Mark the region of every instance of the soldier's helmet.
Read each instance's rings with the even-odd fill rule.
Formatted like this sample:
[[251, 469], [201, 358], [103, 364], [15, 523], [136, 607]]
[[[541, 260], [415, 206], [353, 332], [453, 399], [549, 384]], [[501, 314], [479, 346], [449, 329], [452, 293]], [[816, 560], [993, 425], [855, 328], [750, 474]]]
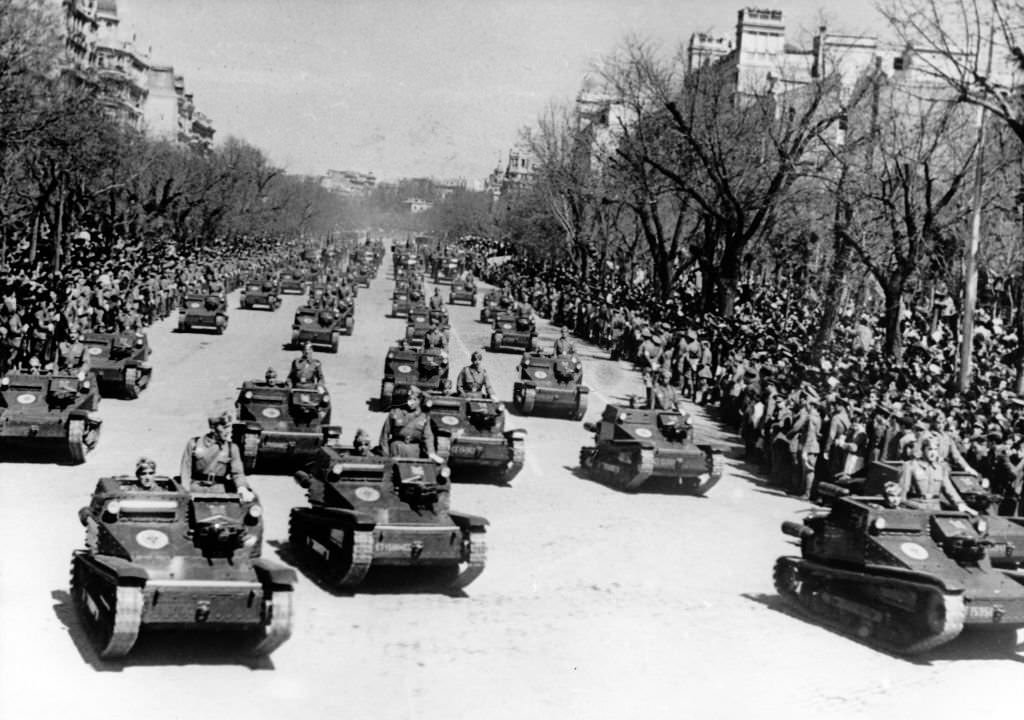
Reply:
[[482, 361], [483, 357], [483, 353], [479, 350], [475, 350], [471, 355], [471, 361], [474, 362], [478, 360]]

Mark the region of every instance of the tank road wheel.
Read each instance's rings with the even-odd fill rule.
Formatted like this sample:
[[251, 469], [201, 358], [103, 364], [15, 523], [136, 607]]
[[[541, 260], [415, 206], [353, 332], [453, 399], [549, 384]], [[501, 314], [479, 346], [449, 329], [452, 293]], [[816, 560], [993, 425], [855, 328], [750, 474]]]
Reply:
[[[630, 492], [638, 490], [647, 480], [653, 472], [655, 457], [653, 449], [642, 449], [636, 452], [633, 465], [621, 468], [619, 477], [622, 489]], [[622, 472], [630, 473], [622, 476]]]
[[393, 381], [385, 381], [382, 383], [380, 399], [381, 409], [388, 411], [391, 407], [395, 385]]
[[128, 399], [136, 399], [141, 389], [140, 380], [140, 371], [136, 368], [130, 367], [125, 369], [124, 374], [124, 380], [123, 395]]
[[588, 393], [584, 393], [577, 391], [576, 405], [574, 411], [571, 416], [573, 420], [582, 420], [586, 413], [588, 405]]
[[799, 571], [791, 558], [781, 557], [776, 562], [773, 571], [773, 578], [775, 589], [782, 598], [790, 602], [799, 603], [799, 594], [800, 586]]
[[596, 454], [596, 448], [592, 447], [584, 446], [580, 448], [579, 457], [579, 467], [588, 474], [593, 473], [593, 461]]
[[245, 471], [248, 473], [254, 472], [257, 464], [258, 454], [260, 443], [260, 436], [258, 433], [246, 432], [243, 437], [242, 458]]
[[331, 341], [330, 346], [331, 352], [337, 354], [339, 347], [339, 333], [335, 332], [331, 336]]
[[535, 388], [526, 388], [523, 392], [521, 410], [525, 414], [529, 414], [534, 411], [537, 392]]
[[483, 572], [486, 562], [486, 543], [483, 531], [469, 531], [468, 537], [464, 537], [464, 558], [467, 562], [467, 566], [459, 574], [451, 584], [451, 589], [461, 589], [467, 586]]
[[290, 588], [274, 590], [266, 589], [264, 598], [261, 637], [251, 649], [250, 653], [254, 655], [269, 655], [290, 637], [292, 625], [293, 593]]
[[493, 351], [499, 351], [501, 348], [503, 338], [503, 334], [499, 332], [492, 333], [490, 348]]
[[68, 421], [67, 430], [67, 435], [68, 451], [72, 462], [76, 464], [83, 463], [89, 449], [86, 444], [85, 439], [85, 419], [72, 419]]
[[503, 481], [508, 484], [521, 470], [525, 461], [525, 440], [521, 438], [517, 438], [512, 441], [511, 452], [511, 464], [505, 470], [503, 474]]
[[144, 600], [142, 589], [138, 587], [107, 585], [99, 596], [87, 587], [85, 569], [75, 558], [72, 564], [71, 595], [77, 611], [88, 633], [92, 637], [100, 657], [106, 659], [120, 658], [128, 654], [136, 642], [140, 628]]
[[226, 317], [217, 315], [216, 320], [216, 332], [218, 335], [222, 335], [226, 329], [227, 321]]

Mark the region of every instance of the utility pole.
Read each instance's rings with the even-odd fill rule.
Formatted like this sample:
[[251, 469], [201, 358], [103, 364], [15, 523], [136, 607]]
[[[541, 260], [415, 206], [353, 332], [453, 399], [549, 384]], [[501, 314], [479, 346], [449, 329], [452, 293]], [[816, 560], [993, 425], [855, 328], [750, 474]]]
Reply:
[[[986, 118], [987, 114], [984, 106], [978, 106], [978, 129], [971, 231], [965, 251], [963, 303], [962, 310], [963, 315], [959, 370], [957, 389], [962, 393], [967, 391], [971, 383], [973, 351], [974, 319], [977, 294], [977, 282], [978, 278], [977, 257], [980, 244], [984, 181], [984, 150]], [[990, 27], [986, 76], [991, 73], [993, 46], [993, 28]]]

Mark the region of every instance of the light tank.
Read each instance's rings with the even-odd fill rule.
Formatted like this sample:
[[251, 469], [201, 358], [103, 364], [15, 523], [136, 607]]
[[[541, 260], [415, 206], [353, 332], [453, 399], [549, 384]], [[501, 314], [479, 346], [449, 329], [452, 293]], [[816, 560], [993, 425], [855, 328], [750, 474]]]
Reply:
[[837, 498], [829, 511], [805, 518], [803, 523], [783, 522], [783, 532], [798, 539], [802, 556], [781, 556], [774, 565], [774, 584], [781, 597], [800, 614], [883, 650], [906, 655], [925, 652], [949, 642], [967, 628], [1013, 631], [1024, 626], [1024, 579], [1019, 572], [994, 569], [993, 540], [988, 537], [988, 519], [962, 512], [909, 508], [882, 497], [848, 496]]
[[141, 332], [121, 332], [119, 333], [85, 333], [81, 338], [89, 358], [89, 369], [96, 376], [101, 394], [106, 397], [137, 398], [141, 391], [147, 387], [151, 378], [152, 368], [148, 361], [150, 350], [146, 335]]
[[9, 373], [0, 378], [0, 457], [39, 461], [84, 462], [86, 456], [98, 443], [102, 421], [95, 415], [100, 397], [94, 375], [37, 375], [18, 373]]
[[133, 475], [100, 478], [89, 505], [78, 514], [86, 530], [85, 549], [73, 552], [71, 571], [71, 598], [101, 657], [109, 659], [128, 655], [143, 629], [184, 631], [238, 631], [246, 636], [242, 647], [253, 654], [268, 655], [290, 637], [295, 571], [259, 557], [262, 538], [262, 509], [257, 499], [243, 502], [237, 494], [214, 485], [210, 492], [187, 492], [175, 478], [156, 476], [152, 489], [145, 489]]
[[513, 400], [517, 411], [525, 415], [546, 415], [582, 420], [588, 407], [589, 388], [582, 384], [582, 364], [576, 355], [553, 356], [540, 353], [525, 353], [519, 367], [520, 376], [513, 387]]
[[336, 589], [351, 589], [363, 582], [371, 568], [402, 568], [408, 571], [427, 571], [437, 585], [449, 589], [462, 589], [482, 573], [486, 562], [486, 519], [449, 509], [449, 469], [424, 459], [355, 455], [333, 448], [322, 448], [308, 469], [296, 474], [296, 480], [307, 492], [309, 507], [296, 507], [290, 513], [289, 542], [292, 550], [317, 560], [322, 578]]
[[694, 429], [687, 416], [677, 411], [635, 408], [607, 405], [598, 424], [587, 423], [585, 427], [595, 433], [595, 446], [580, 448], [580, 465], [583, 470], [600, 481], [626, 491], [636, 491], [652, 480], [669, 481], [688, 494], [703, 495], [719, 482], [724, 472], [724, 459], [720, 450], [708, 444], [695, 443]]
[[522, 469], [525, 458], [525, 429], [505, 430], [506, 414], [504, 404], [492, 399], [443, 395], [429, 395], [427, 402], [438, 455], [445, 459], [455, 474], [454, 478], [471, 480], [484, 479], [509, 483]]

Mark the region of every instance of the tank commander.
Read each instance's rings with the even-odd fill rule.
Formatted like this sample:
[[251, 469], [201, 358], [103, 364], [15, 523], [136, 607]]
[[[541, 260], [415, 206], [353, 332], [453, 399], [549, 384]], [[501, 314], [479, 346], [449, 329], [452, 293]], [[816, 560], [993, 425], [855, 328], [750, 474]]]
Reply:
[[89, 357], [84, 344], [80, 340], [78, 327], [72, 326], [67, 329], [67, 339], [58, 344], [57, 361], [57, 371], [70, 374], [76, 374], [89, 371]]
[[276, 371], [273, 367], [268, 367], [265, 374], [264, 385], [271, 388], [277, 388], [284, 387], [286, 383], [280, 382]]
[[359, 456], [366, 457], [374, 455], [371, 438], [365, 429], [359, 428], [354, 437], [352, 454]]
[[287, 381], [289, 385], [293, 386], [324, 384], [324, 379], [321, 362], [313, 356], [313, 344], [307, 341], [302, 348], [302, 354], [299, 358], [293, 359]]
[[423, 393], [418, 387], [412, 386], [409, 391], [405, 406], [392, 408], [382, 428], [380, 440], [380, 446], [385, 455], [396, 457], [417, 457], [428, 458], [439, 464], [443, 463], [443, 459], [435, 453], [435, 441], [428, 414], [423, 409]]
[[471, 356], [471, 364], [460, 371], [456, 381], [456, 390], [458, 394], [465, 396], [482, 396], [488, 398], [493, 397], [493, 391], [486, 370], [482, 368], [483, 353], [479, 350], [474, 350]]
[[567, 326], [562, 326], [560, 337], [555, 340], [554, 345], [554, 353], [556, 357], [566, 355], [575, 355], [576, 351], [574, 345], [569, 337], [569, 331]]
[[943, 498], [960, 512], [977, 513], [969, 508], [952, 483], [947, 465], [939, 460], [939, 440], [935, 435], [927, 434], [922, 440], [921, 446], [923, 457], [907, 459], [903, 464], [899, 484], [899, 491], [905, 505], [919, 509], [940, 510]]
[[224, 485], [230, 493], [232, 488], [238, 492], [243, 502], [251, 501], [254, 496], [246, 478], [240, 449], [231, 439], [232, 416], [227, 411], [210, 416], [208, 420], [210, 429], [205, 435], [189, 438], [181, 459], [181, 484], [188, 490], [202, 491], [218, 484]]
[[429, 300], [429, 309], [434, 310], [442, 310], [444, 307], [444, 302], [443, 298], [440, 294], [440, 289], [436, 286], [434, 289], [434, 293]]

